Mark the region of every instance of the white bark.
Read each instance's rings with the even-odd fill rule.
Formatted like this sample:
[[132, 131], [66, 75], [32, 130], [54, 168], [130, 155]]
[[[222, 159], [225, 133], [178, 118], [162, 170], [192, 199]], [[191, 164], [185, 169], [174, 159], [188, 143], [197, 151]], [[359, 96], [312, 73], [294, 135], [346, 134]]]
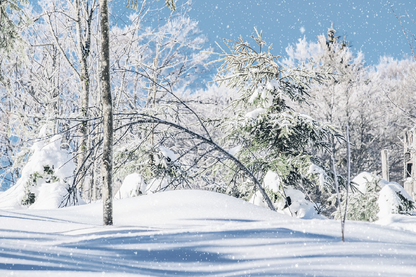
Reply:
[[103, 209], [103, 225], [113, 225], [112, 193], [113, 165], [113, 119], [112, 100], [110, 78], [110, 64], [109, 31], [109, 19], [108, 4], [107, 0], [100, 0], [100, 10], [101, 46], [100, 52], [101, 66], [100, 70], [101, 72], [102, 97], [103, 113], [103, 139], [102, 172], [102, 183], [103, 187], [102, 191]]

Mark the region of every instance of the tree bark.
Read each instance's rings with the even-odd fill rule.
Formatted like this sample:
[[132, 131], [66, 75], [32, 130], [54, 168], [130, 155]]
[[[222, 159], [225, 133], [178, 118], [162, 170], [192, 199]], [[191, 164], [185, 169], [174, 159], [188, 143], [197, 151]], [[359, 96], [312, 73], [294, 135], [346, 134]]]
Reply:
[[345, 224], [347, 215], [348, 203], [349, 189], [351, 181], [351, 159], [350, 142], [349, 125], [347, 125], [346, 128], [347, 149], [347, 178], [346, 191], [346, 195], [344, 213], [342, 220], [342, 241], [345, 242]]
[[387, 149], [383, 149], [381, 152], [382, 168], [382, 178], [388, 181], [389, 181], [389, 172], [388, 155], [388, 151]]
[[76, 0], [77, 19], [76, 26], [78, 45], [78, 54], [80, 62], [80, 71], [81, 93], [82, 104], [81, 109], [81, 116], [83, 120], [81, 123], [81, 127], [79, 131], [80, 135], [80, 140], [78, 154], [77, 168], [78, 176], [84, 176], [81, 178], [78, 177], [78, 188], [80, 189], [84, 199], [86, 199], [86, 192], [88, 189], [84, 187], [85, 185], [84, 179], [85, 175], [85, 169], [81, 167], [87, 155], [86, 154], [88, 146], [88, 127], [87, 120], [88, 116], [89, 100], [89, 88], [90, 78], [87, 67], [87, 59], [89, 55], [90, 39], [91, 32], [90, 31], [91, 20], [92, 12], [88, 17], [86, 26], [86, 38], [84, 43], [82, 32], [82, 28], [81, 7], [80, 0]]
[[100, 0], [100, 11], [101, 43], [100, 56], [101, 64], [100, 68], [101, 74], [103, 117], [103, 138], [102, 183], [103, 187], [102, 189], [103, 211], [103, 225], [112, 225], [113, 223], [112, 193], [113, 165], [113, 119], [112, 100], [110, 78], [110, 60], [109, 37], [109, 25], [108, 0]]

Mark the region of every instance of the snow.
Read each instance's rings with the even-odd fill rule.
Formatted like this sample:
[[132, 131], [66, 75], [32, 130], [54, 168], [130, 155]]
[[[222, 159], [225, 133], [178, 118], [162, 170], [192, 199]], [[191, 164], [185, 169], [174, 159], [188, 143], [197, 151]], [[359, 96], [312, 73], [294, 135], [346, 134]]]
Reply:
[[257, 108], [253, 110], [254, 111], [248, 112], [245, 116], [246, 118], [251, 119], [257, 119], [257, 117], [261, 114], [265, 113], [268, 110], [261, 108]]
[[117, 192], [114, 197], [116, 199], [121, 199], [139, 196], [140, 192], [142, 194], [146, 192], [146, 184], [144, 180], [140, 174], [136, 173], [133, 173], [126, 176], [121, 186]]
[[346, 222], [346, 243], [340, 242], [340, 225], [338, 221], [328, 220], [302, 220], [277, 213], [225, 195], [212, 192], [195, 191], [170, 191], [114, 201], [114, 226], [102, 226], [101, 203], [59, 209], [39, 210], [26, 209], [10, 210], [0, 210], [2, 221], [0, 247], [0, 276], [159, 276], [163, 275], [196, 276], [413, 276], [416, 271], [416, 237], [413, 231], [404, 230], [403, 226], [416, 226], [415, 217], [397, 216], [387, 223]]
[[355, 185], [357, 185], [358, 190], [362, 193], [367, 193], [367, 183], [373, 183], [377, 182], [378, 186], [381, 188], [377, 202], [379, 207], [379, 211], [377, 215], [382, 222], [386, 216], [388, 219], [390, 215], [399, 213], [399, 208], [402, 204], [402, 202], [398, 195], [399, 193], [406, 199], [413, 202], [412, 198], [404, 189], [401, 185], [395, 182], [390, 182], [377, 176], [367, 172], [363, 172], [358, 175], [352, 180]]
[[366, 184], [367, 182], [370, 183], [374, 182], [376, 176], [375, 176], [370, 173], [366, 172], [362, 172], [352, 179], [352, 183], [358, 186], [357, 187], [357, 188], [360, 192], [365, 193], [367, 192]]
[[[62, 198], [66, 193], [68, 185], [72, 183], [72, 176], [74, 175], [75, 165], [73, 162], [71, 154], [61, 148], [61, 136], [57, 135], [45, 141], [40, 141], [34, 144], [31, 149], [32, 154], [23, 169], [20, 178], [14, 186], [0, 195], [0, 208], [25, 208], [22, 205], [22, 200], [25, 196], [25, 191], [28, 186], [30, 191], [35, 194], [36, 202], [29, 208], [38, 209], [58, 208], [62, 200]], [[51, 175], [44, 172], [46, 166], [53, 171], [53, 175], [59, 180], [50, 180]], [[39, 174], [42, 176], [37, 178], [35, 182], [31, 185], [28, 184], [33, 180], [35, 174]]]
[[274, 172], [269, 170], [266, 174], [263, 181], [264, 183], [265, 188], [267, 188], [272, 191], [276, 193], [279, 192], [282, 181], [280, 177], [277, 173]]
[[171, 150], [163, 146], [159, 146], [159, 148], [162, 154], [166, 159], [170, 159], [171, 162], [173, 162], [177, 160], [177, 155]]
[[242, 146], [240, 145], [238, 145], [228, 150], [228, 153], [233, 156], [237, 155], [240, 151]]

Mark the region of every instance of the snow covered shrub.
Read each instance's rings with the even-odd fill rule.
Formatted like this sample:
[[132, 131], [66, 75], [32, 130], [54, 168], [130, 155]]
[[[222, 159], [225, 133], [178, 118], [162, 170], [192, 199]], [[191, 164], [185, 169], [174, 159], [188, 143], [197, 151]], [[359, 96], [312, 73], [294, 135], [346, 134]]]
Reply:
[[177, 155], [171, 150], [163, 146], [159, 146], [159, 149], [151, 154], [149, 162], [150, 163], [153, 177], [158, 178], [164, 178], [168, 177], [175, 178], [182, 175], [180, 163], [177, 160]]
[[[263, 181], [264, 187], [269, 197], [272, 201], [277, 211], [281, 211], [289, 215], [300, 218], [311, 218], [318, 217], [317, 212], [313, 203], [305, 199], [305, 194], [299, 190], [295, 189], [290, 186], [283, 186], [282, 180], [278, 174], [272, 171], [268, 171]], [[259, 206], [268, 207], [264, 202], [262, 195], [258, 191], [253, 194], [249, 201], [249, 202]]]
[[[394, 182], [389, 182], [379, 177], [367, 172], [362, 172], [352, 180], [353, 184], [357, 186], [357, 189], [350, 193], [348, 198], [347, 219], [351, 220], [366, 221], [373, 222], [389, 214], [410, 214], [415, 208], [414, 202], [404, 189], [398, 184]], [[342, 194], [342, 208], [345, 208], [345, 191]], [[333, 215], [335, 218], [340, 219], [339, 210], [338, 209]]]
[[36, 195], [35, 191], [37, 190], [38, 186], [44, 183], [54, 183], [60, 180], [59, 179], [58, 177], [54, 175], [54, 166], [47, 165], [43, 165], [43, 172], [41, 172], [41, 173], [37, 171], [29, 175], [29, 177], [25, 185], [25, 194], [22, 200], [22, 205], [26, 205], [29, 206], [33, 204], [36, 200]]
[[[169, 186], [175, 188], [183, 185], [188, 177], [187, 173], [184, 171], [176, 153], [167, 147], [161, 145], [157, 147], [142, 147], [141, 149], [135, 146], [131, 146], [116, 150], [115, 159], [116, 163], [124, 163], [121, 170], [116, 175], [117, 178], [126, 180], [127, 177], [126, 189], [129, 189], [133, 187], [129, 176], [135, 172], [139, 172], [140, 179], [139, 183], [146, 184], [146, 192], [154, 192], [166, 190]], [[142, 187], [141, 193], [145, 192]], [[132, 148], [136, 150], [131, 151]], [[125, 190], [120, 188], [121, 191]]]
[[377, 202], [379, 206], [379, 212], [377, 215], [379, 219], [386, 216], [393, 214], [412, 214], [415, 208], [415, 204], [413, 200], [409, 194], [397, 183], [393, 182], [385, 183], [383, 179], [380, 183], [381, 183], [382, 187], [379, 193], [379, 198]]
[[[15, 208], [19, 207], [28, 206], [32, 208], [57, 208], [63, 205], [63, 201], [68, 194], [69, 185], [72, 184], [72, 179], [74, 174], [75, 166], [72, 160], [72, 156], [65, 150], [61, 149], [61, 136], [55, 136], [46, 141], [40, 141], [34, 144], [31, 149], [31, 155], [26, 164], [23, 168], [21, 176], [15, 185], [5, 192], [0, 197], [0, 207], [11, 207]], [[76, 202], [80, 203], [82, 200], [78, 197]]]
[[[356, 190], [349, 193], [348, 199], [347, 218], [348, 220], [367, 221], [372, 222], [377, 220], [377, 214], [379, 210], [377, 202], [379, 195], [380, 188], [378, 184], [380, 180], [373, 175], [366, 173], [362, 173], [355, 177], [352, 181], [353, 185], [358, 186]], [[341, 204], [343, 209], [345, 206], [346, 199], [345, 195], [345, 191], [342, 191], [341, 194], [342, 200]], [[338, 208], [333, 214], [334, 218], [341, 219]], [[335, 194], [331, 199], [335, 205], [336, 198]]]
[[146, 193], [146, 184], [143, 178], [140, 174], [136, 173], [132, 173], [132, 174], [127, 175], [123, 181], [122, 185], [114, 196], [115, 199], [121, 199], [133, 197], [137, 197], [138, 196]]
[[[321, 167], [313, 163], [309, 168], [307, 172], [308, 180], [314, 182], [315, 186], [309, 185], [307, 188], [309, 199], [313, 202], [318, 213], [322, 215], [327, 217], [331, 217], [336, 208], [335, 203], [336, 198], [336, 194], [334, 194], [334, 176], [333, 172], [328, 172]], [[342, 176], [338, 175], [338, 183], [345, 186], [346, 182]]]

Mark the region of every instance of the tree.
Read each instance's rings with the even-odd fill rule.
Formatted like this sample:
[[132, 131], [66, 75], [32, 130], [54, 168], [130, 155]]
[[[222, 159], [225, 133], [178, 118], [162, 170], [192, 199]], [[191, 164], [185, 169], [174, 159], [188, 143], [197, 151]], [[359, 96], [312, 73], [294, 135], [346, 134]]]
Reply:
[[113, 113], [111, 89], [110, 76], [110, 59], [109, 20], [108, 5], [107, 0], [100, 0], [100, 17], [101, 39], [100, 55], [101, 65], [100, 73], [101, 72], [102, 91], [103, 117], [103, 150], [102, 161], [103, 201], [103, 221], [104, 225], [112, 225], [113, 223], [112, 195], [113, 173]]
[[[113, 174], [113, 113], [111, 89], [110, 76], [110, 56], [109, 23], [108, 4], [107, 0], [100, 0], [100, 11], [101, 43], [100, 51], [101, 63], [102, 98], [103, 106], [103, 153], [102, 157], [103, 161], [102, 171], [103, 181], [103, 217], [104, 225], [113, 225], [112, 206], [112, 196]], [[175, 10], [175, 4], [174, 0], [166, 0], [166, 5]]]
[[[284, 191], [289, 186], [303, 190], [307, 193], [315, 187], [315, 177], [307, 173], [314, 163], [324, 167], [324, 162], [310, 150], [325, 151], [330, 146], [331, 138], [338, 135], [332, 128], [306, 115], [296, 112], [289, 106], [290, 102], [301, 103], [307, 101], [310, 86], [314, 83], [322, 81], [328, 77], [318, 71], [302, 68], [291, 68], [283, 66], [271, 52], [271, 46], [265, 49], [266, 44], [260, 32], [254, 39], [258, 46], [258, 51], [240, 37], [238, 41], [227, 41], [227, 47], [231, 51], [219, 54], [223, 63], [220, 69], [220, 73], [217, 77], [217, 81], [241, 92], [241, 97], [235, 102], [235, 107], [239, 109], [239, 115], [230, 123], [232, 132], [230, 137], [234, 140], [236, 145], [242, 145], [239, 155], [240, 159], [247, 164], [249, 169], [256, 174], [263, 176], [269, 170], [275, 171], [282, 181], [280, 184], [282, 195], [276, 195], [275, 199], [285, 198]], [[322, 190], [326, 184], [320, 182]]]
[[[0, 1], [0, 84], [4, 85], [9, 89], [10, 87], [7, 79], [4, 75], [4, 66], [7, 66], [7, 62], [4, 61], [14, 56], [14, 53], [18, 53], [23, 57], [25, 57], [24, 44], [20, 34], [20, 29], [27, 23], [28, 19], [19, 5], [28, 3], [27, 1], [9, 0]], [[2, 154], [2, 158], [0, 160], [0, 174], [1, 178], [0, 187], [4, 184], [14, 184], [19, 175], [19, 170], [14, 169], [10, 170], [13, 164], [13, 157], [16, 152], [16, 141], [12, 142], [13, 138], [8, 134], [12, 124], [11, 115], [13, 105], [8, 97], [2, 93], [0, 93], [0, 101], [4, 104], [0, 106], [0, 117], [1, 121], [0, 138], [0, 150]], [[20, 66], [20, 63], [16, 63], [16, 66]]]
[[20, 27], [26, 23], [27, 23], [27, 19], [19, 4], [26, 4], [27, 0], [20, 1], [18, 0], [5, 0], [0, 2], [0, 55], [7, 55], [14, 51], [21, 51], [20, 47], [22, 43], [21, 36], [19, 30]]
[[[83, 165], [87, 155], [88, 141], [88, 128], [89, 106], [90, 74], [88, 70], [88, 59], [91, 49], [91, 31], [93, 19], [93, 15], [96, 8], [95, 1], [94, 1], [89, 8], [88, 2], [83, 4], [87, 6], [82, 9], [80, 0], [75, 0], [76, 18], [77, 47], [80, 66], [80, 72], [79, 76], [81, 85], [81, 97], [82, 101], [81, 110], [81, 116], [83, 119], [80, 130], [80, 138], [78, 160], [77, 164], [78, 168], [77, 171], [79, 176], [83, 176], [80, 178], [80, 185], [81, 191], [85, 190], [84, 186], [85, 167], [81, 166]], [[84, 18], [80, 16], [84, 12]]]
[[[397, 134], [402, 134], [404, 129], [412, 126], [415, 99], [412, 90], [415, 63], [409, 59], [397, 61], [387, 57], [381, 57], [379, 64], [372, 66], [365, 66], [363, 53], [354, 54], [346, 41], [336, 36], [335, 30], [331, 27], [327, 36], [320, 35], [317, 42], [307, 42], [306, 39], [299, 40], [295, 47], [290, 46], [286, 49], [289, 57], [284, 63], [290, 65], [306, 63], [306, 66], [320, 68], [329, 72], [333, 77], [325, 82], [312, 86], [310, 92], [312, 96], [309, 100], [309, 104], [300, 106], [297, 110], [311, 114], [317, 119], [328, 122], [340, 130], [344, 130], [346, 125], [350, 126], [351, 142], [351, 172], [354, 176], [363, 171], [381, 172], [380, 153], [381, 149], [389, 149], [391, 178], [398, 181], [402, 180], [402, 144]], [[336, 144], [336, 159], [342, 173], [346, 173], [346, 146], [344, 142]]]

